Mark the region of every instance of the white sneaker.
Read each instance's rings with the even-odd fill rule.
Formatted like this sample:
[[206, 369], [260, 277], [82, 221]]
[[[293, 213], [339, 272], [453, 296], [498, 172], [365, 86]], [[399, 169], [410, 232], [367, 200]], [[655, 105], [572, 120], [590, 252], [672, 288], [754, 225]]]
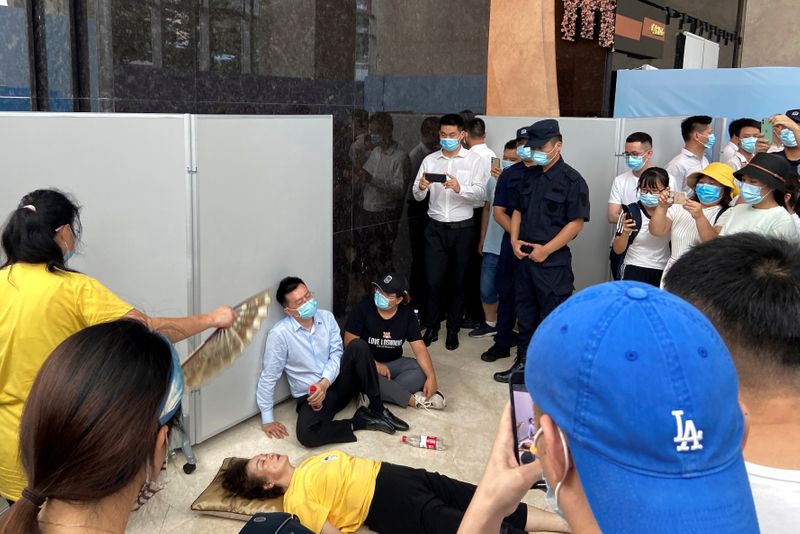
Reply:
[[426, 399], [424, 394], [421, 390], [414, 394], [416, 403], [414, 407], [418, 408], [442, 410], [446, 407], [446, 400], [444, 395], [439, 391], [435, 392], [429, 399]]

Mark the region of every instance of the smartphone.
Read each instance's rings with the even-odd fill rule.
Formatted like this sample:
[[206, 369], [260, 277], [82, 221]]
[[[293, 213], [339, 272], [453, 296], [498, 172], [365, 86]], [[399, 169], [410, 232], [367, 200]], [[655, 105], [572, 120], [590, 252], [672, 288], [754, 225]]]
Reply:
[[492, 157], [491, 160], [491, 164], [492, 168], [497, 170], [501, 170], [501, 161], [500, 159], [496, 157]]
[[512, 413], [512, 430], [515, 457], [520, 465], [530, 463], [535, 460], [535, 450], [533, 439], [536, 430], [534, 420], [534, 404], [524, 382], [524, 371], [516, 371], [510, 377], [509, 382]]
[[533, 252], [533, 247], [530, 245], [524, 244], [520, 246], [521, 251], [526, 254], [529, 254]]
[[772, 122], [770, 122], [769, 118], [764, 118], [761, 122], [761, 134], [767, 142], [771, 145], [773, 144], [773, 126]]
[[673, 192], [670, 192], [669, 197], [673, 204], [685, 204], [687, 196], [685, 192], [681, 191], [677, 191]]
[[425, 172], [425, 177], [429, 182], [434, 183], [443, 183], [447, 180], [447, 176], [445, 174], [435, 173], [429, 173]]

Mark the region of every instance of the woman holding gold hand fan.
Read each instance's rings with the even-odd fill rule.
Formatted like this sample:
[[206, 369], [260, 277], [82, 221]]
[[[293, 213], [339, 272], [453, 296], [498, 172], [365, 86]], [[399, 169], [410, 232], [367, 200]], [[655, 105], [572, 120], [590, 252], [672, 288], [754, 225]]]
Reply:
[[67, 264], [74, 252], [81, 233], [80, 207], [65, 194], [51, 189], [42, 189], [26, 194], [8, 219], [2, 233], [2, 244], [5, 260], [0, 269], [0, 410], [0, 494], [11, 502], [18, 501], [27, 482], [18, 459], [19, 426], [24, 404], [37, 373], [53, 349], [67, 337], [87, 327], [125, 317], [141, 321], [173, 342], [193, 336], [209, 328], [226, 328], [234, 322], [235, 312], [226, 305], [206, 314], [176, 318], [150, 317], [123, 301], [95, 279], [70, 269]]

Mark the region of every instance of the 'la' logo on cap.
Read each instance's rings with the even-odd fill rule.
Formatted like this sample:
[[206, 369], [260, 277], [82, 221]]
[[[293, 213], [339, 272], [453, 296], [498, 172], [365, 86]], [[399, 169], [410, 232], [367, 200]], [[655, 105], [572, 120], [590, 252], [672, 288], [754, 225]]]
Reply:
[[[700, 442], [703, 438], [703, 431], [696, 429], [695, 424], [693, 420], [687, 419], [684, 424], [682, 417], [684, 414], [684, 410], [674, 410], [670, 413], [675, 417], [677, 426], [677, 432], [674, 438], [674, 443], [680, 443], [675, 449], [680, 452], [699, 450], [704, 449]], [[693, 442], [690, 449], [688, 445], [689, 440]]]

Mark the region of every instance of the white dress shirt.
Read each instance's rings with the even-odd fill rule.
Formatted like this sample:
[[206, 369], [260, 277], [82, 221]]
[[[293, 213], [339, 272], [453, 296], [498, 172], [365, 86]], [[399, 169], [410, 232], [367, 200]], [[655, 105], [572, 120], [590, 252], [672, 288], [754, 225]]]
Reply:
[[735, 153], [737, 153], [739, 149], [738, 145], [730, 141], [726, 145], [722, 150], [720, 156], [720, 161], [725, 162], [733, 157]]
[[709, 163], [704, 154], [700, 160], [691, 152], [684, 147], [680, 153], [676, 156], [666, 165], [666, 169], [672, 180], [674, 180], [674, 190], [688, 192], [689, 190], [686, 181], [689, 174], [704, 169]]
[[[497, 157], [494, 151], [489, 148], [484, 142], [480, 144], [474, 145], [470, 148], [470, 152], [480, 157], [483, 163], [483, 166], [485, 170], [485, 174], [481, 177], [484, 190], [491, 175], [491, 163], [492, 159]], [[486, 200], [485, 194], [483, 199], [474, 203], [473, 206], [477, 208], [483, 207]]]
[[[429, 202], [428, 215], [431, 219], [445, 223], [459, 222], [469, 220], [473, 215], [473, 205], [479, 200], [485, 199], [485, 189], [482, 179], [482, 159], [461, 146], [454, 157], [446, 157], [441, 149], [429, 155], [424, 159], [415, 179], [412, 189], [415, 200], [421, 201], [429, 194]], [[425, 172], [452, 175], [459, 181], [460, 193], [456, 193], [453, 189], [445, 189], [443, 183], [430, 183], [427, 189], [420, 191], [419, 184], [422, 177]]]
[[725, 164], [731, 167], [735, 172], [747, 165], [748, 161], [746, 157], [737, 151], [732, 157], [727, 160], [723, 160]]
[[403, 200], [404, 190], [408, 183], [410, 162], [407, 155], [396, 142], [385, 150], [381, 147], [377, 147], [372, 150], [363, 168], [371, 177], [364, 185], [363, 194], [363, 208], [369, 212], [380, 212], [400, 208]]

